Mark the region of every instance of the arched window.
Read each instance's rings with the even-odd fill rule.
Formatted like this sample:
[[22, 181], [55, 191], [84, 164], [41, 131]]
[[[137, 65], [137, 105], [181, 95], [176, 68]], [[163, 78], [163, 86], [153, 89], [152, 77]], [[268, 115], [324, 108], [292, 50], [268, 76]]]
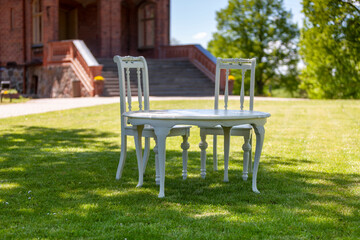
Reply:
[[42, 42], [42, 5], [41, 0], [34, 0], [32, 4], [32, 20], [33, 38], [33, 44], [41, 44]]
[[139, 48], [149, 48], [154, 47], [155, 39], [155, 4], [151, 3], [146, 3], [142, 5], [141, 5], [139, 9], [138, 10], [138, 42]]

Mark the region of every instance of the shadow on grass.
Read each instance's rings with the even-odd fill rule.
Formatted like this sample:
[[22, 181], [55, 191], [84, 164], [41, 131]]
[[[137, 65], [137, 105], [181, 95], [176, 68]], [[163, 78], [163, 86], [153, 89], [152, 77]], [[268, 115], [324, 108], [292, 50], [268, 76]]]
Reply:
[[[182, 168], [181, 151], [167, 151], [166, 176], [166, 199], [157, 199], [159, 188], [155, 183], [154, 154], [151, 153], [142, 188], [136, 188], [137, 180], [137, 166], [134, 149], [129, 149], [122, 179], [116, 182], [115, 176], [119, 155], [119, 138], [117, 134], [91, 129], [63, 129], [17, 126], [16, 133], [2, 134], [0, 142], [0, 195], [1, 205], [0, 216], [3, 221], [4, 237], [17, 236], [21, 238], [38, 236], [43, 237], [81, 237], [92, 236], [98, 232], [113, 238], [134, 234], [140, 239], [150, 236], [158, 237], [165, 233], [168, 237], [193, 238], [222, 239], [227, 237], [222, 232], [236, 233], [240, 231], [244, 236], [257, 234], [258, 238], [265, 236], [279, 236], [279, 231], [285, 231], [284, 236], [290, 234], [296, 238], [312, 236], [310, 232], [328, 229], [330, 236], [352, 236], [348, 226], [339, 226], [339, 222], [353, 223], [359, 220], [359, 206], [358, 195], [351, 190], [360, 182], [360, 174], [344, 174], [307, 170], [297, 171], [298, 168], [314, 164], [312, 160], [300, 159], [288, 159], [277, 156], [263, 156], [258, 176], [258, 184], [261, 194], [256, 194], [251, 191], [251, 174], [248, 181], [243, 181], [241, 177], [241, 161], [230, 157], [229, 183], [223, 183], [223, 171], [213, 172], [210, 156], [208, 158], [206, 179], [200, 179], [200, 151], [189, 152], [188, 179], [182, 181], [181, 172]], [[277, 170], [276, 166], [286, 166], [285, 170]]]

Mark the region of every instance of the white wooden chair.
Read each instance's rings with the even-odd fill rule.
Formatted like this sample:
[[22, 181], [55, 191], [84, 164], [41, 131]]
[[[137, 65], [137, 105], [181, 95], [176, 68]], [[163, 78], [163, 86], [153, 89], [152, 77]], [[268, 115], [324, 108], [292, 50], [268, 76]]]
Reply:
[[[120, 179], [122, 175], [123, 170], [126, 157], [127, 143], [127, 136], [134, 136], [138, 165], [143, 164], [143, 168], [144, 173], [148, 161], [150, 149], [150, 138], [154, 138], [156, 143], [156, 137], [154, 130], [151, 126], [145, 126], [142, 131], [142, 136], [145, 137], [144, 155], [142, 158], [142, 149], [141, 138], [138, 138], [139, 134], [136, 127], [127, 124], [127, 120], [122, 114], [127, 111], [132, 111], [132, 101], [130, 84], [130, 80], [137, 77], [138, 91], [138, 104], [139, 110], [150, 110], [149, 93], [149, 89], [148, 70], [146, 61], [144, 57], [133, 57], [129, 56], [125, 57], [115, 56], [113, 61], [117, 64], [119, 80], [120, 100], [121, 120], [121, 150], [119, 163], [116, 175], [116, 179]], [[182, 174], [184, 180], [187, 176], [187, 167], [188, 153], [187, 151], [189, 147], [188, 138], [190, 134], [190, 130], [191, 126], [177, 126], [172, 128], [168, 136], [182, 136], [183, 140], [181, 147], [183, 150], [182, 156], [183, 160], [183, 169]], [[157, 146], [154, 147], [156, 168], [156, 176], [155, 180], [158, 185], [160, 181], [159, 168], [157, 153]], [[138, 187], [142, 185], [142, 179], [143, 174], [139, 174], [139, 182]], [[126, 102], [128, 107], [126, 109]]]
[[[245, 88], [244, 90], [245, 75], [246, 71], [250, 69], [250, 86], [249, 90], [250, 99], [249, 110], [252, 111], [254, 103], [254, 94], [255, 72], [256, 59], [241, 59], [243, 58], [225, 59], [217, 58], [215, 85], [215, 103], [214, 108], [219, 110], [219, 94], [221, 69], [224, 69], [226, 73], [226, 79], [224, 95], [224, 110], [228, 109], [228, 78], [230, 69], [236, 69], [241, 70], [241, 76], [240, 105], [240, 109], [244, 111], [244, 102]], [[201, 141], [199, 145], [201, 152], [201, 176], [205, 179], [206, 171], [206, 149], [208, 145], [206, 142], [206, 135], [213, 135], [213, 166], [216, 172], [218, 163], [217, 158], [217, 135], [224, 135], [224, 129], [220, 126], [215, 127], [204, 127], [200, 128], [200, 133]], [[251, 125], [246, 124], [233, 127], [230, 132], [230, 136], [244, 136], [244, 143], [242, 147], [244, 152], [243, 157], [243, 175], [242, 175], [244, 182], [248, 177], [248, 168], [251, 172], [251, 164], [252, 166], [251, 155], [252, 129]], [[227, 171], [228, 167], [228, 162], [224, 162], [224, 181], [228, 181]], [[225, 139], [231, 139], [224, 136], [224, 144], [231, 144]]]

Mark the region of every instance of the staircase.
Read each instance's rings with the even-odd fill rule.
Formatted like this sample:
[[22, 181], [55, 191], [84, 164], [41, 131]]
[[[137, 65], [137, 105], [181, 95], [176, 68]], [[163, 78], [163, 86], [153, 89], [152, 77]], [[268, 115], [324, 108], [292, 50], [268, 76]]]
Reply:
[[[149, 88], [150, 96], [213, 96], [214, 92], [214, 83], [191, 63], [189, 60], [169, 59], [147, 59], [149, 78]], [[118, 74], [116, 65], [112, 59], [97, 59], [99, 63], [103, 65], [103, 70], [102, 74], [105, 79], [104, 92], [104, 96], [118, 96], [119, 94]], [[132, 95], [137, 95], [137, 83], [131, 82]]]
[[[119, 89], [118, 70], [116, 65], [113, 61], [113, 59], [107, 58], [101, 58], [103, 59], [98, 59], [96, 60], [100, 63], [99, 64], [103, 65], [102, 75], [105, 79], [103, 94], [105, 96], [119, 96]], [[133, 96], [137, 95], [137, 83], [131, 81], [130, 83], [131, 89], [131, 95]], [[133, 79], [135, 78], [130, 78]]]

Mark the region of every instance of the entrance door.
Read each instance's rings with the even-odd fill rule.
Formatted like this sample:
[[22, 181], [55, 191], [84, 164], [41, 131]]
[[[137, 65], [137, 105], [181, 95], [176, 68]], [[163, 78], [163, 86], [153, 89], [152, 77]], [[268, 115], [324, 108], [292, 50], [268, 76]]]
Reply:
[[121, 55], [126, 56], [126, 55], [130, 55], [130, 22], [129, 9], [127, 5], [126, 4], [122, 4], [121, 9]]
[[34, 75], [33, 75], [30, 82], [29, 94], [36, 95], [37, 95], [38, 91], [38, 76]]
[[68, 9], [60, 8], [59, 11], [59, 39], [62, 40], [73, 39], [77, 39], [78, 37], [78, 17], [77, 10], [76, 8], [72, 9]]

